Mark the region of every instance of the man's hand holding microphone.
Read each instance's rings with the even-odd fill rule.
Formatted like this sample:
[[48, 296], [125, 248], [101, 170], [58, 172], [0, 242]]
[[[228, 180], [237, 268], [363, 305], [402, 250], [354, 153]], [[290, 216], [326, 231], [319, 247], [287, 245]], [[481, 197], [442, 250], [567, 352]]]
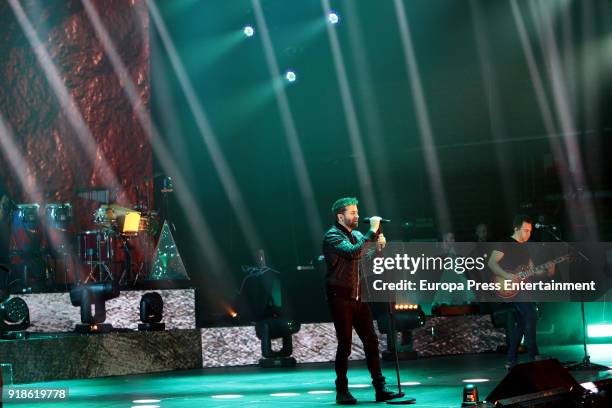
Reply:
[[[373, 216], [366, 220], [369, 222], [370, 226], [370, 230], [374, 232], [375, 234], [379, 229], [382, 218], [378, 216]], [[378, 235], [377, 244], [377, 250], [380, 251], [384, 248], [386, 244], [386, 240], [382, 232]]]

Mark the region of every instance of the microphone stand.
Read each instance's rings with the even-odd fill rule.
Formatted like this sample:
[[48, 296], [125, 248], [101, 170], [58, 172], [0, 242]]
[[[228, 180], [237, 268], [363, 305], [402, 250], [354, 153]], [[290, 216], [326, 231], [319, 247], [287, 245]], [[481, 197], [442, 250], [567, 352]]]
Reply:
[[[568, 365], [565, 367], [569, 370], [578, 371], [600, 371], [610, 369], [606, 366], [591, 362], [587, 346], [587, 329], [585, 313], [584, 295], [581, 295], [581, 312], [582, 326], [583, 348], [584, 355], [582, 361], [582, 362]], [[561, 237], [555, 233], [553, 228], [546, 226], [543, 230], [547, 232], [558, 242], [565, 244], [565, 246], [573, 251], [586, 261], [590, 263], [590, 259], [582, 252], [567, 242], [561, 239]]]
[[[399, 365], [399, 361], [397, 347], [397, 334], [395, 326], [394, 316], [392, 303], [388, 301], [388, 309], [390, 321], [390, 329], [393, 334], [393, 347], [394, 359], [397, 383], [399, 397], [386, 401], [387, 404], [394, 405], [403, 405], [414, 404], [416, 401], [416, 399], [411, 397], [406, 397], [404, 392], [402, 392], [400, 374]], [[382, 233], [382, 224], [379, 228], [379, 232]]]
[[390, 324], [390, 328], [394, 336], [393, 341], [393, 349], [397, 383], [399, 397], [386, 401], [387, 404], [394, 405], [403, 405], [414, 404], [416, 401], [416, 399], [411, 397], [406, 397], [404, 392], [402, 391], [401, 384], [399, 366], [399, 361], [397, 348], [398, 344], [397, 337], [396, 339], [397, 333], [395, 327], [393, 308], [390, 301], [388, 304], [389, 310]]

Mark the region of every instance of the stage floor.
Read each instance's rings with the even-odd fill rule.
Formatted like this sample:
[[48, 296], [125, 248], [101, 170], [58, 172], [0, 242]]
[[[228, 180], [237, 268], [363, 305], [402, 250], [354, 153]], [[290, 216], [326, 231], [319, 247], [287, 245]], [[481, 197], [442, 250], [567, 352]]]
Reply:
[[[46, 408], [62, 406], [75, 408], [88, 407], [225, 407], [247, 405], [258, 407], [293, 407], [328, 406], [334, 404], [333, 382], [334, 378], [333, 364], [326, 363], [300, 365], [295, 369], [262, 369], [255, 367], [214, 368], [134, 376], [121, 376], [92, 379], [23, 384], [18, 387], [69, 387], [69, 400], [62, 402], [36, 402], [8, 403], [7, 406]], [[408, 395], [416, 398], [418, 407], [460, 407], [464, 379], [483, 379], [487, 381], [478, 384], [481, 398], [485, 397], [505, 375], [504, 364], [505, 356], [497, 354], [469, 355], [427, 358], [422, 360], [400, 362], [402, 382]], [[384, 406], [373, 402], [374, 393], [363, 361], [351, 362], [349, 377], [353, 394], [359, 401], [359, 406]], [[557, 358], [562, 362], [582, 360], [582, 346], [564, 346], [560, 347], [545, 347], [540, 351]], [[594, 345], [589, 347], [592, 361], [612, 367], [612, 345]], [[396, 383], [393, 364], [385, 363], [384, 372], [390, 385]], [[593, 373], [582, 373], [576, 377], [579, 382], [592, 380]], [[160, 400], [153, 402], [134, 402], [137, 400]], [[221, 398], [229, 395], [235, 398]]]

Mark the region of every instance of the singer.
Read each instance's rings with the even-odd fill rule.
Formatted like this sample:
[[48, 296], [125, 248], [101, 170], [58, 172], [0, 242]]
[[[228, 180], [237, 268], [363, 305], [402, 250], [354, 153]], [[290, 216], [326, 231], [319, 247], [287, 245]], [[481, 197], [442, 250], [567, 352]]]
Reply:
[[376, 401], [381, 402], [402, 396], [387, 389], [381, 369], [378, 347], [378, 339], [374, 331], [372, 315], [368, 304], [361, 301], [360, 272], [360, 260], [368, 247], [375, 242], [380, 251], [386, 243], [384, 235], [379, 231], [381, 217], [374, 216], [369, 219], [370, 228], [365, 235], [356, 230], [359, 218], [356, 198], [339, 198], [332, 206], [332, 212], [335, 218], [335, 223], [325, 234], [323, 244], [323, 252], [326, 264], [326, 282], [327, 298], [335, 329], [338, 342], [335, 364], [336, 377], [336, 403], [342, 405], [352, 405], [358, 403], [348, 390], [348, 360], [351, 350], [352, 328], [354, 327], [363, 344], [367, 365], [373, 381]]

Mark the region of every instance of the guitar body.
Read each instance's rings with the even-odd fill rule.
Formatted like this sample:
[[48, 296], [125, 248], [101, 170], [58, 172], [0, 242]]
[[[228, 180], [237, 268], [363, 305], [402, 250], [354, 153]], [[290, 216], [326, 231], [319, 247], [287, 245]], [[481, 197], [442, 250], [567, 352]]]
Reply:
[[[569, 255], [563, 255], [553, 260], [533, 268], [524, 265], [517, 268], [511, 273], [513, 274], [512, 283], [519, 283], [528, 279], [535, 275], [538, 275], [545, 272], [549, 266], [558, 264], [559, 263], [575, 259]], [[511, 299], [517, 296], [519, 291], [517, 290], [504, 290], [505, 279], [497, 275], [493, 275], [493, 283], [498, 283], [502, 289], [496, 291], [497, 296], [502, 299]]]
[[[504, 290], [505, 279], [495, 274], [493, 281], [494, 283], [498, 283], [502, 289], [496, 291], [497, 296], [502, 299], [511, 299], [517, 296], [519, 292], [518, 290]], [[529, 268], [525, 266], [521, 266], [514, 271], [512, 281], [514, 283], [519, 283], [525, 279], [521, 275], [525, 273]]]

